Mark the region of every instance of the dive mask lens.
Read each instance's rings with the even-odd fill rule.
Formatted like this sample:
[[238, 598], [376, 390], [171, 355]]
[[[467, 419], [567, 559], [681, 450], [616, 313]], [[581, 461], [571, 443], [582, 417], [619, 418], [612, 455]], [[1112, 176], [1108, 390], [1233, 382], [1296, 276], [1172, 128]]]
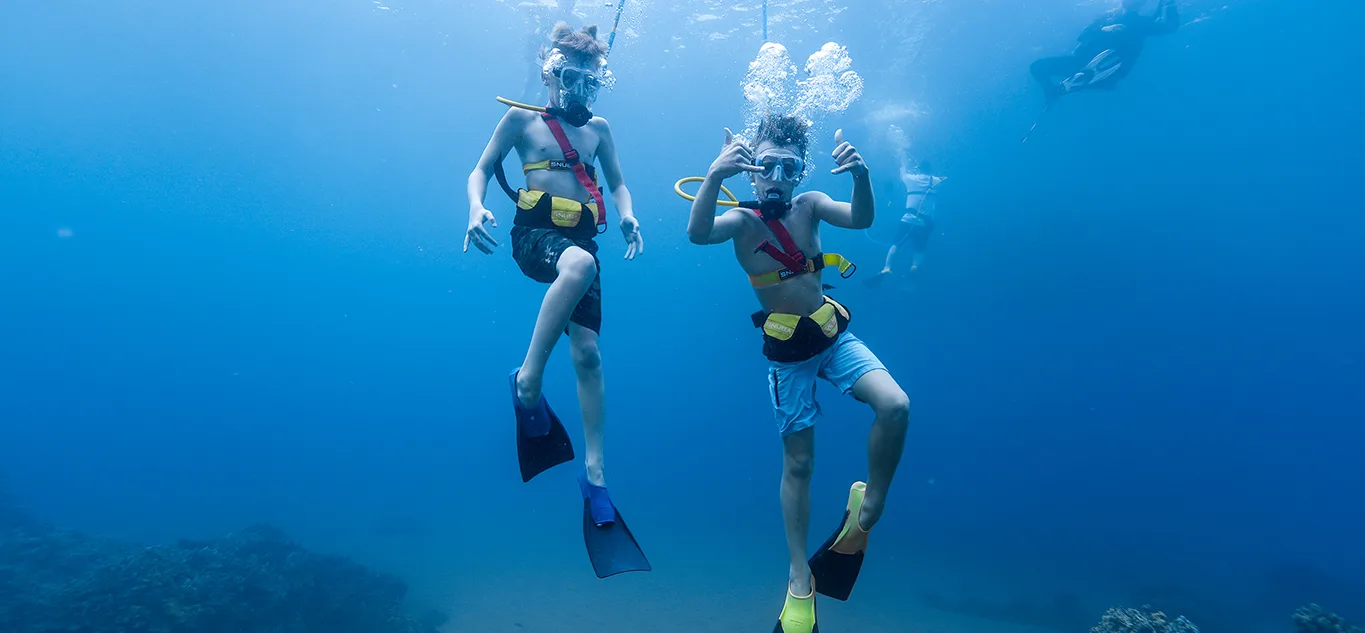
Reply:
[[595, 97], [600, 89], [602, 81], [595, 73], [576, 67], [563, 67], [558, 72], [558, 76], [562, 89], [566, 92], [583, 97]]
[[755, 165], [762, 168], [761, 177], [768, 180], [781, 181], [789, 181], [797, 179], [804, 172], [804, 162], [800, 157], [784, 153], [765, 153], [755, 158]]

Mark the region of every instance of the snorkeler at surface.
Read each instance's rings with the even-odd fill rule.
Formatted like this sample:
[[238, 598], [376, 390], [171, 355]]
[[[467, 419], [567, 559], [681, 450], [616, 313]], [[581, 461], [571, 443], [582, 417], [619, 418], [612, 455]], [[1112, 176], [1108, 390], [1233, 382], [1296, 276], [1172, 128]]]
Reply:
[[1078, 45], [1071, 55], [1043, 58], [1033, 62], [1029, 71], [1042, 87], [1048, 104], [1063, 94], [1084, 89], [1111, 89], [1131, 71], [1144, 46], [1147, 37], [1175, 32], [1180, 25], [1175, 0], [1159, 0], [1156, 14], [1144, 17], [1140, 12], [1147, 0], [1122, 0], [1121, 6], [1099, 17], [1079, 35]]
[[[851, 273], [851, 265], [839, 255], [820, 252], [819, 223], [856, 230], [871, 226], [875, 213], [871, 180], [860, 153], [836, 131], [833, 173], [847, 173], [853, 177], [852, 202], [840, 202], [817, 190], [792, 196], [805, 172], [809, 130], [800, 117], [768, 115], [760, 124], [752, 150], [726, 130], [725, 144], [695, 196], [687, 229], [690, 240], [698, 245], [732, 242], [736, 257], [753, 286], [762, 310], [751, 317], [763, 334], [763, 352], [769, 360], [769, 393], [785, 454], [780, 492], [788, 546], [791, 557], [786, 600], [775, 631], [782, 633], [810, 633], [816, 630], [815, 591], [846, 601], [861, 569], [869, 531], [881, 518], [888, 490], [903, 450], [909, 419], [909, 398], [873, 353], [847, 329], [850, 315], [844, 306], [823, 294], [822, 271], [830, 265]], [[814, 395], [818, 378], [869, 405], [876, 416], [869, 437], [869, 478], [852, 485], [843, 521], [812, 558], [806, 559], [815, 425], [822, 416]], [[726, 178], [746, 172], [761, 200], [716, 216], [717, 197]]]
[[932, 165], [927, 161], [921, 161], [916, 170], [911, 171], [904, 159], [900, 169], [900, 177], [907, 191], [905, 213], [901, 218], [897, 233], [887, 253], [883, 269], [876, 275], [867, 279], [866, 284], [871, 287], [878, 286], [893, 273], [892, 262], [902, 246], [908, 246], [911, 258], [910, 273], [915, 273], [923, 259], [930, 238], [935, 228], [934, 217], [938, 194], [937, 188], [947, 177], [931, 176]]
[[[601, 578], [623, 571], [650, 569], [607, 493], [603, 471], [604, 385], [598, 339], [602, 320], [600, 274], [595, 237], [606, 229], [605, 208], [593, 164], [599, 162], [620, 216], [628, 260], [643, 252], [643, 243], [608, 121], [589, 112], [601, 87], [610, 81], [603, 45], [597, 39], [595, 25], [576, 32], [561, 22], [552, 34], [553, 48], [545, 49], [542, 79], [550, 95], [546, 111], [516, 103], [502, 118], [468, 180], [469, 219], [464, 244], [489, 254], [498, 243], [484, 225], [498, 223], [484, 203], [488, 180], [494, 174], [517, 208], [510, 235], [513, 258], [527, 278], [549, 285], [541, 305], [524, 363], [509, 376], [518, 432], [518, 456], [524, 482], [554, 466], [575, 459], [566, 430], [542, 394], [545, 366], [562, 333], [568, 333], [586, 441], [585, 471], [578, 476], [584, 502], [585, 539], [595, 571]], [[502, 161], [513, 148], [520, 157], [528, 188], [513, 192], [501, 172]]]

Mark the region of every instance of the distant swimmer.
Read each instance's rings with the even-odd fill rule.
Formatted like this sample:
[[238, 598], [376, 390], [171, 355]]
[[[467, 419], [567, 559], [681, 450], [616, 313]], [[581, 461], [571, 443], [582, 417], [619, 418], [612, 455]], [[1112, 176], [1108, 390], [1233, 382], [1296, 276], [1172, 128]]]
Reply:
[[[817, 631], [815, 592], [847, 601], [863, 564], [869, 531], [879, 521], [905, 442], [909, 416], [909, 398], [878, 359], [848, 328], [850, 313], [843, 305], [823, 293], [822, 275], [836, 272], [847, 277], [854, 269], [841, 255], [821, 250], [820, 225], [857, 230], [867, 229], [876, 217], [870, 173], [859, 152], [836, 131], [833, 173], [852, 176], [852, 197], [847, 203], [815, 190], [793, 195], [807, 172], [808, 124], [801, 116], [771, 114], [761, 121], [751, 146], [737, 139], [726, 129], [724, 146], [705, 176], [680, 180], [702, 182], [693, 202], [687, 232], [691, 243], [702, 245], [729, 243], [762, 308], [750, 317], [762, 335], [770, 400], [784, 453], [780, 495], [790, 559], [786, 598], [774, 633], [813, 633]], [[868, 405], [875, 417], [868, 437], [869, 477], [852, 484], [842, 518], [823, 545], [807, 560], [811, 481], [815, 444], [815, 428], [823, 414], [814, 394], [820, 379], [830, 382], [837, 391]], [[745, 175], [760, 199], [740, 203], [721, 183], [736, 175]], [[717, 205], [733, 207], [717, 216]], [[730, 200], [717, 202], [723, 192]]]
[[[484, 202], [489, 178], [494, 176], [517, 208], [510, 233], [512, 257], [526, 277], [549, 286], [541, 303], [524, 363], [509, 374], [509, 388], [516, 421], [518, 458], [523, 481], [576, 458], [567, 431], [542, 393], [547, 361], [562, 336], [568, 336], [586, 442], [585, 468], [579, 475], [585, 541], [593, 568], [600, 578], [626, 571], [646, 571], [651, 568], [618, 512], [605, 487], [603, 447], [605, 398], [599, 338], [602, 321], [601, 269], [595, 237], [608, 229], [602, 190], [608, 190], [620, 216], [619, 227], [627, 245], [626, 260], [643, 252], [643, 243], [608, 122], [590, 112], [600, 89], [612, 82], [606, 61], [606, 47], [598, 41], [595, 25], [577, 32], [560, 22], [543, 54], [542, 80], [549, 90], [548, 106], [538, 106], [499, 99], [511, 106], [497, 125], [467, 183], [469, 213], [464, 245], [489, 254], [498, 243], [485, 225], [498, 226]], [[513, 190], [502, 170], [502, 161], [515, 149], [527, 183], [525, 189]], [[593, 162], [601, 164], [602, 186]]]
[[865, 283], [870, 287], [878, 286], [891, 276], [893, 260], [903, 246], [909, 249], [911, 259], [909, 273], [916, 273], [925, 255], [929, 240], [935, 229], [935, 216], [939, 186], [948, 178], [931, 175], [932, 165], [927, 161], [921, 161], [913, 172], [903, 160], [900, 171], [900, 177], [907, 191], [905, 209], [896, 235], [887, 253], [883, 269], [876, 275], [867, 279]]
[[1140, 12], [1148, 0], [1123, 0], [1121, 6], [1099, 17], [1078, 36], [1079, 44], [1070, 55], [1042, 58], [1031, 64], [1030, 72], [1043, 89], [1046, 101], [1049, 105], [1061, 95], [1085, 89], [1111, 89], [1130, 72], [1142, 51], [1147, 37], [1172, 33], [1180, 26], [1175, 0], [1159, 0], [1156, 14], [1144, 17]]

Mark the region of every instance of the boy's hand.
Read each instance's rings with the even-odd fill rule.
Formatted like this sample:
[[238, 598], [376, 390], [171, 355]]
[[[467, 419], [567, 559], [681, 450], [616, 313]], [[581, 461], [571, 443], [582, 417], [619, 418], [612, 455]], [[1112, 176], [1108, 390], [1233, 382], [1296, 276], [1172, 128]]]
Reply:
[[467, 252], [472, 241], [477, 249], [487, 254], [493, 253], [491, 247], [499, 244], [486, 229], [483, 224], [490, 223], [494, 228], [498, 226], [495, 218], [492, 213], [485, 208], [481, 207], [475, 210], [471, 210], [470, 221], [464, 241], [463, 252]]
[[830, 172], [834, 174], [849, 172], [856, 178], [866, 176], [868, 170], [862, 158], [854, 146], [843, 140], [842, 129], [837, 129], [835, 135], [836, 148], [832, 151], [832, 155], [838, 166]]
[[708, 178], [717, 177], [723, 180], [743, 172], [762, 172], [761, 168], [753, 164], [752, 152], [742, 143], [734, 141], [732, 132], [725, 127], [725, 143], [720, 154], [710, 167], [707, 174]]
[[640, 232], [638, 220], [633, 217], [622, 218], [620, 226], [627, 244], [627, 251], [625, 255], [625, 260], [633, 260], [637, 255], [642, 254], [644, 249], [642, 236]]

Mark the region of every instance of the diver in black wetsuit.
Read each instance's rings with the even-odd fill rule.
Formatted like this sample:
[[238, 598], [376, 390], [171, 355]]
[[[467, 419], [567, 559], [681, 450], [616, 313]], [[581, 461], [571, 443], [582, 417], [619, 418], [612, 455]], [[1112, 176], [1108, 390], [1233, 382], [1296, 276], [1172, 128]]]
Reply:
[[1101, 16], [1078, 36], [1079, 44], [1071, 55], [1042, 58], [1031, 64], [1030, 71], [1042, 87], [1048, 104], [1063, 94], [1087, 88], [1111, 90], [1120, 79], [1129, 73], [1142, 50], [1147, 36], [1175, 33], [1180, 23], [1174, 0], [1159, 0], [1156, 14], [1144, 17], [1140, 12], [1147, 0], [1123, 0], [1121, 7]]

